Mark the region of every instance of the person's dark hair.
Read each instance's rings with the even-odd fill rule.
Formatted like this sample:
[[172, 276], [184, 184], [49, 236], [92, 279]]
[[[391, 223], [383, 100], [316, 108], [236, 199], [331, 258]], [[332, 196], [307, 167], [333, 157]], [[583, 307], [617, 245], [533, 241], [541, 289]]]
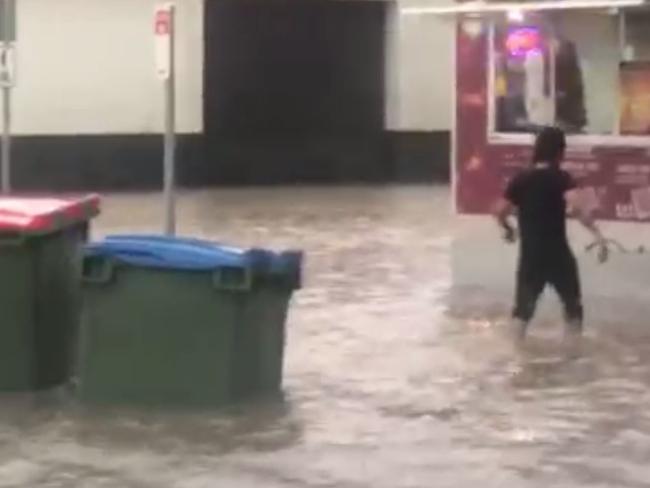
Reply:
[[566, 138], [564, 133], [560, 128], [554, 127], [544, 127], [537, 135], [534, 147], [533, 158], [533, 163], [542, 162], [548, 163], [557, 167], [563, 158], [566, 147]]

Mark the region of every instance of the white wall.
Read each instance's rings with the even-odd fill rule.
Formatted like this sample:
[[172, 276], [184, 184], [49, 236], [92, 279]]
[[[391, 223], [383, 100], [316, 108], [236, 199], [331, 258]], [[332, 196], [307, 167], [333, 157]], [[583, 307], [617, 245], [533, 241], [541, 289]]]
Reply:
[[[18, 85], [13, 95], [14, 131], [18, 134], [64, 134], [153, 133], [162, 131], [162, 86], [155, 76], [152, 26], [153, 8], [161, 0], [18, 0]], [[435, 16], [401, 16], [395, 8], [388, 26], [386, 79], [387, 87], [386, 128], [393, 130], [447, 130], [451, 129], [453, 23]], [[177, 54], [178, 70], [177, 91], [178, 127], [180, 132], [198, 132], [202, 131], [203, 63], [203, 0], [178, 0], [178, 37]]]
[[452, 122], [454, 20], [431, 15], [408, 16], [399, 14], [399, 9], [406, 6], [418, 5], [414, 2], [402, 0], [394, 8], [387, 27], [387, 64], [386, 68], [387, 94], [386, 127], [392, 130], [412, 130], [417, 131], [450, 130]]
[[[161, 132], [163, 117], [162, 86], [155, 76], [153, 33], [153, 12], [158, 0], [18, 0], [18, 19], [17, 86], [13, 105], [15, 132], [19, 134], [84, 134]], [[202, 131], [203, 0], [177, 0], [177, 66], [178, 70], [177, 91], [177, 124], [180, 132]]]

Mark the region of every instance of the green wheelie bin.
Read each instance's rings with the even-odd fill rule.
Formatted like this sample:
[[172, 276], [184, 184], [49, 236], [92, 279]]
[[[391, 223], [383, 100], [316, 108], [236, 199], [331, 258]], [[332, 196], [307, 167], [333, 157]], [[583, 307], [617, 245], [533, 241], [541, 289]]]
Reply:
[[252, 395], [280, 391], [281, 385], [286, 313], [293, 291], [300, 286], [301, 252], [277, 253], [261, 250], [242, 251], [199, 240], [136, 235], [107, 237], [104, 241], [87, 246], [84, 264], [84, 299], [79, 368], [78, 396], [83, 401], [89, 403], [212, 407], [230, 403]]
[[99, 213], [99, 199], [96, 195], [78, 199], [0, 197], [0, 309], [2, 313], [0, 324], [0, 391], [36, 391], [60, 385], [71, 379], [76, 354], [75, 349], [80, 317], [81, 293], [81, 269], [83, 254], [90, 219]]

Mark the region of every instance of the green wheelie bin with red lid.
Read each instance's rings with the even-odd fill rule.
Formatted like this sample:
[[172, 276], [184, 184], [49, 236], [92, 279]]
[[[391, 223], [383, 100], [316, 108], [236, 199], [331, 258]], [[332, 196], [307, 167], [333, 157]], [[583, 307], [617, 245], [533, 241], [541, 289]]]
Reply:
[[76, 198], [57, 198], [0, 197], [0, 342], [0, 392], [41, 390], [64, 384], [72, 377], [81, 307], [81, 277], [83, 246], [87, 238], [89, 221], [99, 213], [100, 201], [97, 195]]

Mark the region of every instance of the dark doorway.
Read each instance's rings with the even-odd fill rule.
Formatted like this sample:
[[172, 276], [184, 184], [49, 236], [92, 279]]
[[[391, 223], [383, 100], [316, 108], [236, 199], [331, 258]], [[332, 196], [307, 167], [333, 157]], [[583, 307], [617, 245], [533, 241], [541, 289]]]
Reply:
[[207, 0], [205, 14], [205, 53], [204, 118], [207, 163], [223, 182], [258, 183], [376, 179], [372, 173], [381, 173], [381, 145], [384, 121], [384, 35], [387, 4], [378, 1], [296, 0]]

